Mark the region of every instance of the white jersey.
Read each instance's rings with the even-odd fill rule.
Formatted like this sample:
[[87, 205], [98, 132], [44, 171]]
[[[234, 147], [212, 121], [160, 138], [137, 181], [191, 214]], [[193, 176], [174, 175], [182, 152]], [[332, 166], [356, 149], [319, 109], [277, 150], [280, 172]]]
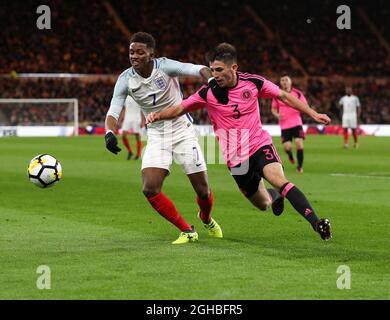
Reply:
[[141, 123], [141, 110], [137, 103], [136, 103], [132, 97], [128, 96], [127, 97], [125, 101], [125, 113], [124, 122], [128, 121], [132, 122], [136, 122]]
[[343, 117], [357, 117], [357, 107], [358, 109], [361, 105], [358, 97], [353, 95], [348, 96], [347, 94], [340, 99], [339, 104], [343, 106]]
[[125, 103], [125, 113], [123, 121], [121, 128], [124, 131], [131, 133], [140, 133], [141, 127], [141, 110], [140, 108], [134, 100], [129, 96], [127, 96]]
[[[118, 119], [127, 95], [131, 96], [140, 107], [145, 117], [151, 112], [157, 112], [167, 107], [178, 105], [182, 102], [182, 96], [178, 76], [200, 76], [200, 70], [206, 66], [187, 63], [183, 63], [163, 57], [152, 60], [154, 64], [153, 70], [149, 78], [144, 78], [137, 73], [133, 67], [127, 69], [120, 75], [116, 83], [108, 114]], [[194, 129], [192, 125], [192, 118], [187, 114], [170, 121], [157, 121], [148, 125], [148, 136], [174, 135], [178, 137], [194, 136]]]

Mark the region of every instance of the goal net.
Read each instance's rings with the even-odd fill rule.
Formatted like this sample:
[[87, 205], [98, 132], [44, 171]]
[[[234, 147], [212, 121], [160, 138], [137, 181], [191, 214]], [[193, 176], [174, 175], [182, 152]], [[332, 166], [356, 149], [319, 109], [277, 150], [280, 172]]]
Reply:
[[78, 135], [79, 130], [78, 111], [78, 99], [0, 99], [0, 136], [71, 136]]

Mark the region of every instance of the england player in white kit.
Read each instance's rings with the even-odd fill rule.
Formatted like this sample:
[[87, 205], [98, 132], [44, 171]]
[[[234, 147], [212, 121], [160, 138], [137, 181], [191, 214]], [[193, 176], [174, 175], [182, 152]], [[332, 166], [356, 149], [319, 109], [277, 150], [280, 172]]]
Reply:
[[360, 116], [361, 105], [358, 97], [352, 94], [352, 88], [347, 86], [346, 91], [346, 95], [341, 98], [339, 104], [343, 109], [342, 120], [342, 124], [344, 136], [344, 148], [349, 148], [348, 139], [348, 133], [349, 129], [351, 127], [354, 140], [354, 147], [357, 148], [358, 146], [358, 136], [357, 132], [358, 124], [358, 119]]
[[140, 132], [141, 129], [144, 125], [144, 119], [141, 115], [141, 110], [137, 103], [136, 103], [132, 97], [127, 96], [125, 103], [125, 110], [123, 122], [121, 127], [122, 131], [122, 141], [126, 148], [128, 152], [127, 160], [130, 160], [133, 155], [133, 152], [128, 139], [127, 135], [134, 135], [136, 139], [136, 153], [135, 160], [137, 160], [141, 157], [142, 143]]
[[[143, 193], [153, 208], [174, 225], [181, 231], [178, 239], [172, 243], [177, 244], [192, 242], [198, 240], [198, 235], [193, 226], [191, 226], [184, 220], [175, 207], [172, 201], [165, 196], [161, 191], [164, 179], [169, 173], [173, 160], [177, 161], [187, 175], [197, 195], [197, 202], [200, 208], [199, 216], [210, 236], [222, 238], [222, 230], [210, 214], [213, 204], [213, 195], [208, 185], [207, 170], [204, 158], [199, 146], [191, 118], [186, 114], [170, 121], [162, 121], [154, 123], [147, 127], [148, 142], [142, 160]], [[151, 35], [143, 32], [138, 32], [133, 35], [130, 41], [129, 56], [132, 67], [122, 72], [117, 81], [109, 110], [106, 117], [106, 148], [116, 154], [120, 151], [117, 145], [117, 140], [114, 134], [119, 116], [127, 96], [131, 96], [140, 107], [145, 117], [151, 112], [157, 112], [167, 107], [181, 103], [182, 97], [178, 76], [201, 76], [207, 81], [211, 76], [211, 72], [206, 66], [180, 62], [165, 58], [154, 58], [155, 40]]]

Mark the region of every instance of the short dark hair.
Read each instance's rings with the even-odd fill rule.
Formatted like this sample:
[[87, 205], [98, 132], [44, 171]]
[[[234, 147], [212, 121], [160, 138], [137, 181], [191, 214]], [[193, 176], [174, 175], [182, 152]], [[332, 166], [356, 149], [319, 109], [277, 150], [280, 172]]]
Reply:
[[130, 43], [137, 42], [143, 43], [144, 44], [149, 48], [155, 49], [156, 45], [156, 42], [154, 38], [151, 34], [144, 32], [138, 32], [133, 34], [130, 40]]
[[236, 49], [233, 45], [224, 42], [217, 45], [214, 49], [207, 53], [206, 58], [208, 62], [211, 62], [216, 60], [225, 62], [230, 64], [237, 63], [237, 53]]

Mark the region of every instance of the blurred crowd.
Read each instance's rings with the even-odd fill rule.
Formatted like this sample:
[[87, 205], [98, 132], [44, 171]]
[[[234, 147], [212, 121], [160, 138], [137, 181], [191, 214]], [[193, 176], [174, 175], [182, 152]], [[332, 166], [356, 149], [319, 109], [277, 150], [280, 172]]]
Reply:
[[3, 0], [0, 6], [0, 73], [8, 73], [14, 70], [18, 72], [55, 72], [78, 73], [119, 73], [128, 65], [128, 51], [127, 44], [128, 40], [119, 30], [112, 19], [108, 17], [107, 11], [101, 1], [62, 1], [48, 0], [43, 3], [51, 8], [51, 30], [38, 30], [36, 23], [39, 16], [36, 12], [42, 1], [32, 0], [17, 1]]
[[[346, 85], [353, 87], [353, 94], [358, 96], [362, 107], [361, 122], [364, 124], [390, 123], [390, 80], [372, 79], [366, 80], [362, 79]], [[344, 95], [346, 83], [344, 81], [325, 78], [321, 80], [312, 79], [308, 81], [307, 91], [309, 94], [309, 100], [323, 112], [327, 112], [334, 119], [341, 121], [341, 111], [338, 105], [340, 97]]]
[[[376, 6], [376, 10], [366, 10], [367, 13], [370, 19], [375, 22], [376, 27], [380, 30], [379, 31], [387, 41], [390, 39], [390, 25], [389, 21], [390, 13], [390, 8], [389, 4], [387, 0], [376, 0], [370, 5], [374, 5]], [[365, 1], [363, 4], [364, 6], [368, 6], [368, 5]]]
[[[253, 5], [256, 11], [260, 13], [265, 22], [272, 27], [276, 34], [278, 39], [286, 50], [297, 58], [311, 76], [390, 76], [390, 56], [376, 36], [365, 23], [359, 12], [361, 8], [370, 18], [372, 22], [383, 30], [390, 29], [389, 27], [383, 27], [390, 18], [389, 6], [387, 1], [378, 0], [366, 1], [362, 0], [346, 1], [325, 0], [317, 1], [305, 1], [303, 5], [297, 5], [297, 0], [273, 0], [271, 6], [264, 5], [264, 1], [254, 1]], [[337, 14], [336, 10], [341, 4], [349, 5], [351, 12], [351, 29], [339, 29], [336, 23], [341, 14]], [[381, 18], [375, 16], [381, 14]]]
[[[17, 79], [0, 79], [0, 90], [3, 98], [79, 98], [79, 121], [82, 126], [91, 125], [103, 126], [104, 119], [109, 106], [115, 81], [107, 80], [85, 81], [81, 79], [41, 79], [37, 80]], [[339, 100], [345, 93], [345, 81], [322, 77], [309, 79], [306, 84], [302, 77], [294, 85], [303, 91], [311, 105], [319, 112], [326, 112], [332, 119], [332, 123], [336, 124], [341, 122], [341, 111], [338, 104]], [[359, 97], [362, 105], [361, 121], [365, 124], [390, 123], [390, 108], [389, 104], [390, 90], [390, 81], [369, 81], [359, 80], [352, 84], [354, 94]], [[73, 111], [69, 109], [69, 105], [55, 104], [44, 107], [26, 107], [14, 105], [0, 104], [0, 123], [3, 116], [10, 125], [49, 123], [65, 123], [73, 121]], [[271, 101], [262, 99], [259, 105], [263, 124], [277, 123], [271, 112]], [[196, 91], [202, 85], [191, 80], [182, 79], [181, 84], [183, 95], [187, 97]], [[210, 124], [206, 110], [198, 110], [193, 113], [193, 117], [196, 124]], [[311, 119], [304, 117], [306, 123], [312, 123]], [[277, 83], [276, 77], [273, 81]]]
[[[101, 80], [89, 82], [78, 79], [40, 79], [36, 80], [22, 79], [3, 79], [0, 79], [0, 90], [3, 98], [75, 98], [79, 100], [79, 122], [86, 125], [91, 123], [102, 124], [110, 102], [114, 85], [114, 81], [105, 80]], [[22, 124], [65, 123], [73, 121], [73, 110], [69, 110], [69, 105], [59, 104], [54, 104], [36, 107], [26, 107], [8, 104], [0, 104], [0, 116], [2, 112], [12, 125]]]
[[[386, 0], [363, 1], [363, 0], [350, 1], [352, 30], [339, 30], [336, 25], [337, 18], [336, 9], [340, 4], [338, 0], [306, 1], [299, 6], [295, 0], [222, 0], [198, 1], [194, 0], [178, 1], [154, 0], [111, 0], [110, 3], [131, 33], [142, 30], [152, 33], [157, 38], [158, 54], [173, 58], [205, 64], [205, 53], [214, 45], [222, 41], [232, 42], [238, 49], [241, 68], [271, 77], [285, 71], [297, 77], [302, 75], [299, 63], [312, 76], [342, 75], [347, 76], [390, 76], [390, 56], [371, 29], [366, 25], [359, 12], [359, 8], [364, 11], [386, 40], [390, 39], [390, 28], [386, 22], [390, 17], [390, 10]], [[51, 8], [51, 30], [38, 30], [36, 23], [38, 15], [35, 10], [42, 2], [35, 0], [16, 1], [4, 0], [7, 5], [0, 6], [0, 73], [19, 72], [118, 73], [128, 66], [128, 39], [118, 27], [103, 1], [61, 1], [49, 0], [44, 3]]]
[[205, 55], [212, 47], [221, 42], [229, 42], [236, 46], [238, 52], [241, 69], [256, 72], [260, 72], [269, 76], [278, 74], [283, 71], [289, 72], [295, 75], [301, 75], [301, 71], [297, 68], [290, 58], [283, 53], [278, 43], [268, 37], [260, 25], [254, 21], [247, 9], [249, 1], [229, 0], [200, 2], [195, 0], [177, 1], [135, 0], [130, 2], [125, 0], [112, 0], [114, 6], [131, 31], [146, 30], [156, 36], [158, 50], [161, 54], [176, 59], [203, 64], [209, 63], [205, 60]]
[[[307, 96], [312, 105], [320, 111], [329, 113], [336, 122], [341, 118], [337, 100], [344, 94], [345, 83], [336, 77], [359, 77], [353, 84], [355, 93], [359, 96], [363, 107], [362, 122], [367, 123], [389, 123], [390, 96], [389, 80], [379, 80], [390, 75], [390, 56], [376, 35], [363, 20], [361, 9], [372, 22], [384, 39], [390, 40], [390, 25], [384, 22], [389, 20], [390, 12], [387, 0], [355, 1], [343, 1], [352, 9], [352, 30], [339, 30], [336, 25], [337, 18], [336, 9], [340, 2], [336, 0], [306, 1], [300, 5], [294, 0], [245, 0], [175, 1], [155, 0], [63, 1], [49, 0], [44, 2], [51, 8], [51, 30], [38, 30], [36, 24], [36, 9], [42, 2], [35, 0], [16, 1], [4, 0], [5, 4], [0, 7], [0, 73], [66, 73], [117, 74], [129, 67], [128, 52], [128, 39], [119, 28], [106, 6], [108, 2], [131, 33], [142, 30], [152, 33], [157, 41], [157, 55], [206, 65], [205, 53], [217, 43], [226, 41], [235, 45], [238, 51], [240, 71], [259, 73], [276, 82], [281, 73], [288, 73], [294, 78], [305, 78], [297, 85]], [[78, 79], [50, 79], [32, 80], [2, 78], [0, 82], [1, 98], [79, 98], [80, 123], [102, 123], [111, 98], [114, 82], [102, 80], [89, 82]], [[58, 113], [43, 112], [44, 108], [20, 112], [1, 106], [0, 112], [14, 123], [38, 122], [42, 119], [67, 120], [64, 110], [58, 109]], [[276, 122], [270, 111], [269, 102], [263, 102], [261, 110], [263, 123]], [[199, 86], [183, 79], [182, 88], [185, 97], [196, 91]], [[209, 120], [205, 111], [197, 111], [194, 115], [196, 123], [207, 124]]]

